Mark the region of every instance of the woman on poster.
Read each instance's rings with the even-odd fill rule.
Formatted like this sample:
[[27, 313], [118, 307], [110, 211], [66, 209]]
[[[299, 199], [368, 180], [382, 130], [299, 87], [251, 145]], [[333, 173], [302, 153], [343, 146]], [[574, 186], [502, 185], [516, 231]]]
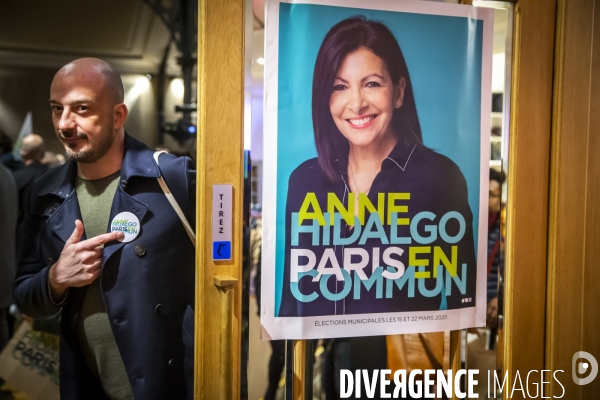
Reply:
[[312, 93], [312, 116], [317, 157], [306, 161], [296, 168], [290, 176], [286, 208], [286, 243], [283, 291], [278, 316], [316, 316], [411, 311], [432, 311], [475, 306], [476, 268], [472, 213], [467, 200], [467, 183], [455, 162], [424, 145], [409, 72], [398, 42], [384, 24], [361, 17], [353, 17], [340, 22], [328, 32], [319, 50], [314, 70]]

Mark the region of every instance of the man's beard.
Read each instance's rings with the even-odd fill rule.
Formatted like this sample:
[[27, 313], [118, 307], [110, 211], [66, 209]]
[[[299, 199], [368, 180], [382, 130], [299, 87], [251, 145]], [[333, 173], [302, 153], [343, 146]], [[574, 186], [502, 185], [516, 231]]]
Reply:
[[[67, 158], [71, 159], [77, 162], [86, 163], [94, 163], [106, 154], [113, 144], [114, 139], [113, 135], [109, 133], [100, 137], [97, 141], [93, 141], [85, 134], [75, 134], [88, 142], [88, 148], [77, 151], [72, 151], [68, 144], [65, 144]], [[61, 132], [59, 134], [59, 138], [70, 138]], [[73, 134], [69, 137], [75, 136]]]

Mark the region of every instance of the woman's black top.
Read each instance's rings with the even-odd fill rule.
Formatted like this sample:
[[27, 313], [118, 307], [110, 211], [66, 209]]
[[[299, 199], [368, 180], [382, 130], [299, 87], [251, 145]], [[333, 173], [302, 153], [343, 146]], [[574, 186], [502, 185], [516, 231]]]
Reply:
[[[413, 220], [416, 215], [425, 211], [436, 215], [432, 220], [422, 219], [415, 227], [421, 237], [428, 237], [431, 231], [426, 230], [427, 225], [438, 227], [443, 216], [450, 212], [458, 212], [464, 219], [464, 236], [456, 243], [447, 243], [438, 232], [437, 239], [430, 243], [420, 244], [413, 236], [411, 244], [383, 244], [379, 238], [370, 238], [362, 245], [313, 246], [310, 234], [298, 234], [298, 246], [292, 246], [291, 237], [292, 213], [299, 212], [307, 193], [315, 193], [324, 214], [327, 210], [327, 193], [335, 193], [346, 207], [349, 194], [347, 170], [347, 159], [336, 160], [340, 177], [338, 183], [327, 180], [321, 172], [317, 158], [308, 160], [295, 169], [290, 177], [286, 209], [286, 241], [283, 292], [278, 316], [314, 316], [454, 309], [475, 306], [476, 276], [476, 263], [472, 213], [468, 203], [466, 181], [457, 165], [448, 158], [422, 145], [406, 144], [400, 140], [387, 158], [382, 162], [381, 170], [374, 180], [368, 194], [371, 203], [377, 208], [379, 193], [410, 193], [410, 200], [396, 202], [408, 206], [408, 211], [397, 216]], [[369, 254], [369, 263], [363, 270], [367, 277], [371, 277], [374, 248], [379, 248], [380, 266], [385, 249], [391, 246], [403, 249], [401, 256], [397, 250], [392, 258], [401, 261], [406, 268], [404, 285], [385, 278], [373, 279], [370, 289], [368, 282], [358, 281], [356, 273], [351, 272], [352, 286], [346, 296], [336, 301], [328, 300], [321, 291], [320, 281], [314, 282], [312, 276], [301, 276], [298, 282], [298, 290], [305, 295], [315, 293], [319, 296], [311, 302], [298, 301], [290, 289], [291, 249], [309, 249], [316, 254], [316, 270], [326, 248], [333, 249], [340, 267], [343, 268], [345, 247], [362, 247]], [[434, 253], [443, 254], [452, 262], [452, 246], [457, 246], [454, 260], [457, 265], [455, 277], [451, 276], [447, 268], [440, 268], [441, 275], [434, 279], [432, 266]], [[409, 247], [422, 247], [416, 258], [429, 260], [429, 266], [421, 267], [430, 274], [429, 278], [410, 278], [416, 267], [409, 267]], [[326, 279], [327, 290], [333, 294], [341, 293], [348, 282], [337, 279], [335, 275], [322, 275], [321, 280]], [[456, 217], [446, 220], [444, 232], [451, 237], [458, 236], [460, 224]], [[411, 237], [410, 225], [397, 225], [398, 237]], [[342, 219], [342, 237], [348, 237], [353, 233]], [[390, 239], [390, 225], [383, 224], [386, 236]], [[308, 260], [301, 256], [299, 264], [303, 266]], [[312, 225], [312, 220], [305, 220], [301, 225]], [[367, 210], [365, 217], [365, 224], [371, 215]], [[387, 199], [385, 213], [387, 217]], [[396, 269], [388, 268], [392, 273]]]

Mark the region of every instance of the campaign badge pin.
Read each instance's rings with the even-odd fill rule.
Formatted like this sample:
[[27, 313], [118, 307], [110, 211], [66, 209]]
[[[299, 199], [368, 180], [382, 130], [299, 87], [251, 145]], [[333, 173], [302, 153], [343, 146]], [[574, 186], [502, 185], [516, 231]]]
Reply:
[[110, 228], [110, 232], [124, 232], [124, 239], [119, 241], [126, 243], [133, 241], [139, 233], [141, 228], [138, 217], [133, 214], [129, 212], [121, 212], [114, 217], [111, 223]]

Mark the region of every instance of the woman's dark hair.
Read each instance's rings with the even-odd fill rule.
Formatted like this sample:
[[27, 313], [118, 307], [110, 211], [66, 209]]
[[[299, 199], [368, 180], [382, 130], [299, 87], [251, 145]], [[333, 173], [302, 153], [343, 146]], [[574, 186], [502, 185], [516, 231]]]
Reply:
[[503, 170], [499, 171], [493, 168], [490, 168], [489, 173], [489, 179], [490, 181], [495, 180], [501, 187], [505, 181], [506, 177], [506, 176]]
[[341, 21], [330, 30], [323, 41], [318, 53], [314, 71], [312, 97], [312, 113], [315, 141], [318, 154], [318, 162], [325, 177], [331, 181], [338, 181], [340, 177], [335, 167], [335, 160], [347, 157], [349, 150], [348, 142], [335, 125], [329, 109], [330, 98], [336, 74], [347, 55], [364, 46], [382, 59], [391, 77], [393, 83], [397, 85], [403, 76], [406, 82], [404, 93], [403, 105], [395, 111], [391, 123], [396, 133], [408, 144], [422, 143], [422, 135], [415, 104], [411, 81], [404, 57], [398, 43], [391, 32], [383, 23], [368, 20], [362, 15]]

